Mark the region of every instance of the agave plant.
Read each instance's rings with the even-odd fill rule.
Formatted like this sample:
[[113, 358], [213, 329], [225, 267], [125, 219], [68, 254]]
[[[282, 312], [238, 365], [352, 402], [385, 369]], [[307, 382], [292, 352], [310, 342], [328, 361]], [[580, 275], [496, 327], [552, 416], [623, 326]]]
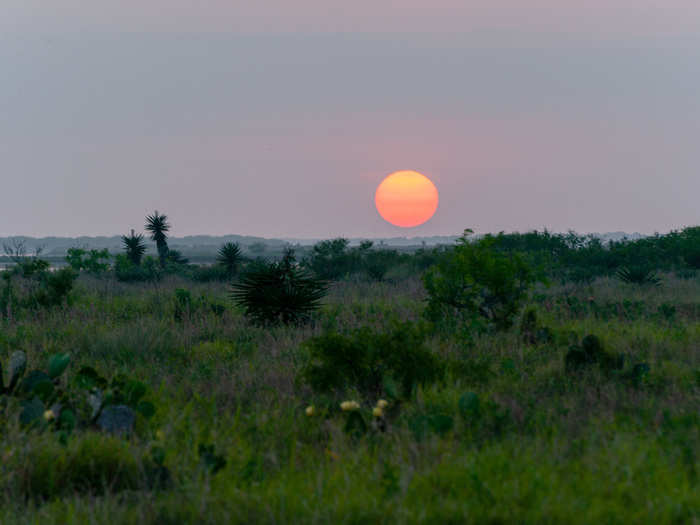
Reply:
[[146, 249], [143, 239], [143, 234], [135, 234], [133, 228], [129, 236], [122, 236], [122, 241], [127, 257], [134, 265], [139, 266]]
[[169, 250], [167, 243], [167, 233], [170, 229], [170, 225], [167, 221], [167, 216], [163, 214], [159, 214], [157, 210], [153, 214], [146, 217], [146, 223], [145, 228], [150, 234], [152, 240], [156, 242], [156, 244], [160, 260], [161, 266], [165, 266], [167, 255]]
[[632, 267], [623, 267], [618, 270], [616, 275], [619, 280], [628, 284], [649, 285], [660, 285], [661, 280], [654, 271], [642, 266], [634, 266]]
[[281, 323], [288, 324], [299, 324], [308, 320], [313, 311], [319, 308], [321, 300], [327, 292], [327, 286], [324, 281], [311, 277], [297, 266], [293, 250], [288, 249], [280, 262], [262, 263], [245, 275], [240, 282], [233, 284], [231, 294], [233, 301], [244, 309], [245, 313], [254, 323], [264, 325]]
[[237, 243], [227, 242], [218, 250], [217, 262], [226, 269], [227, 277], [232, 277], [236, 272], [241, 259], [241, 251], [239, 246]]

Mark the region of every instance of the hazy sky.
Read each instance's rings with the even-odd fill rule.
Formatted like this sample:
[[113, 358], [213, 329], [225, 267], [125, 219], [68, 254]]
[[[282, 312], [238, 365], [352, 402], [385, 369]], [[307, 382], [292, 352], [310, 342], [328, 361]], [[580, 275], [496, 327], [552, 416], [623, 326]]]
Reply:
[[[171, 216], [174, 235], [235, 233], [273, 237], [375, 236], [455, 234], [470, 226], [478, 232], [549, 227], [554, 230], [653, 232], [700, 223], [700, 4], [695, 0], [496, 0], [352, 0], [240, 1], [228, 0], [2, 0], [0, 10], [0, 235], [109, 235], [142, 228], [144, 214], [156, 209]], [[435, 180], [441, 203], [434, 218], [419, 228], [401, 229], [384, 222], [374, 209], [373, 192], [386, 174], [399, 169], [415, 169]]]

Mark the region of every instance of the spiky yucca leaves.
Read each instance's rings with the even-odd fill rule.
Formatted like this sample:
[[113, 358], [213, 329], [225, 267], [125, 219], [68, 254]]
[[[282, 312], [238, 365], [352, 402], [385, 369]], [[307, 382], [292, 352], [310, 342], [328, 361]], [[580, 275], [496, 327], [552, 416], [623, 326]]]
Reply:
[[143, 240], [145, 237], [141, 234], [135, 234], [133, 228], [129, 236], [122, 236], [122, 241], [127, 257], [134, 265], [139, 266], [141, 263], [142, 258], [146, 250], [146, 247]]
[[170, 225], [167, 221], [167, 216], [163, 214], [159, 214], [157, 210], [153, 214], [146, 217], [145, 229], [149, 232], [152, 240], [156, 242], [158, 252], [161, 266], [165, 266], [168, 252], [167, 237], [167, 233], [170, 229]]
[[623, 282], [630, 284], [647, 285], [658, 285], [661, 283], [661, 279], [657, 275], [655, 271], [643, 266], [634, 266], [632, 267], [622, 267], [617, 272], [617, 278]]
[[229, 278], [235, 274], [241, 261], [241, 251], [239, 246], [237, 243], [229, 242], [226, 243], [219, 249], [217, 259], [218, 264], [224, 267]]
[[283, 323], [288, 324], [300, 324], [308, 320], [313, 312], [319, 308], [321, 299], [326, 295], [327, 286], [324, 281], [311, 277], [297, 266], [293, 250], [287, 249], [281, 261], [261, 264], [246, 274], [241, 281], [232, 285], [231, 297], [236, 304], [244, 309], [245, 313], [254, 323], [264, 325]]

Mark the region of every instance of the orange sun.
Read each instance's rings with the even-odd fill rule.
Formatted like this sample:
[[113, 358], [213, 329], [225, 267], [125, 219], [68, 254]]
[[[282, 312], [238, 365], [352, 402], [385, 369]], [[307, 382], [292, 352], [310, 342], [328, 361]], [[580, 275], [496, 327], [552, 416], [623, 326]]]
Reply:
[[417, 226], [424, 223], [432, 217], [438, 206], [438, 192], [436, 187], [430, 179], [418, 172], [406, 170], [392, 173], [383, 180], [376, 190], [375, 199], [376, 207], [382, 218], [394, 225], [407, 228]]

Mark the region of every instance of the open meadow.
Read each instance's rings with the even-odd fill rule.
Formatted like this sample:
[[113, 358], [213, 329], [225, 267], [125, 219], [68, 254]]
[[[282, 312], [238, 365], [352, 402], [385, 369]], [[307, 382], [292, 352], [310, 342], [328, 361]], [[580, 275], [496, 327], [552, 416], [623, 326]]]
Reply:
[[[697, 523], [700, 519], [700, 281], [694, 271], [660, 271], [657, 283], [635, 283], [616, 275], [591, 277], [575, 282], [553, 277], [530, 283], [505, 323], [484, 314], [429, 313], [440, 288], [440, 261], [488, 242], [478, 241], [432, 252], [427, 274], [406, 256], [377, 280], [360, 271], [327, 281], [320, 308], [290, 322], [256, 322], [226, 281], [196, 282], [172, 270], [151, 281], [121, 282], [108, 270], [96, 276], [82, 271], [59, 305], [20, 306], [31, 290], [31, 279], [16, 272], [4, 284], [12, 287], [16, 307], [9, 316], [6, 291], [0, 334], [0, 355], [5, 376], [0, 441], [0, 523]], [[27, 370], [11, 392], [12, 353], [25, 352]], [[336, 246], [334, 264], [359, 250]], [[254, 274], [253, 262], [241, 262], [241, 276]]]

